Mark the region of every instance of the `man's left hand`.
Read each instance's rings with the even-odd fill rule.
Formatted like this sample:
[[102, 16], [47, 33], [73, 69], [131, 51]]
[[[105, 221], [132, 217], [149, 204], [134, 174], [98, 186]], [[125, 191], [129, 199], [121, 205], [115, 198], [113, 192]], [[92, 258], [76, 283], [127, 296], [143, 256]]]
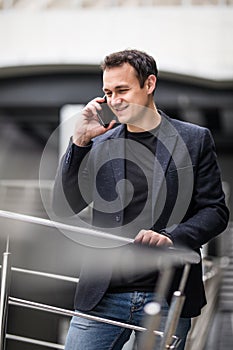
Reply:
[[170, 238], [167, 237], [162, 234], [156, 232], [152, 230], [146, 230], [142, 229], [137, 235], [135, 238], [134, 242], [137, 243], [152, 245], [159, 246], [172, 246], [173, 244], [173, 243]]

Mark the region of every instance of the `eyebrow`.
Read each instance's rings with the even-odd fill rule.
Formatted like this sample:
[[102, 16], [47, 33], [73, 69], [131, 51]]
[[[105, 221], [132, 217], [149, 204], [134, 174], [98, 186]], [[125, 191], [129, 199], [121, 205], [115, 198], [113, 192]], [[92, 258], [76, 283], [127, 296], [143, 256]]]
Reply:
[[[114, 89], [129, 88], [128, 84], [123, 84], [121, 85], [115, 86]], [[112, 91], [110, 89], [104, 88], [103, 90], [104, 92], [108, 91]]]

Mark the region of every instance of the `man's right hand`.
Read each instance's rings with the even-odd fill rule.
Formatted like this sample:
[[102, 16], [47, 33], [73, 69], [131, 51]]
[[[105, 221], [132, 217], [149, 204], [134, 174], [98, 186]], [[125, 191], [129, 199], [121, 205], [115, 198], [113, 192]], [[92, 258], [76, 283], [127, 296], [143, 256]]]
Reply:
[[82, 111], [80, 119], [76, 123], [76, 124], [73, 136], [73, 143], [79, 146], [86, 146], [90, 143], [93, 138], [102, 134], [103, 134], [112, 128], [116, 121], [112, 120], [106, 128], [100, 125], [97, 114], [97, 111], [101, 111], [101, 105], [105, 100], [101, 97], [97, 97], [91, 101], [86, 105]]

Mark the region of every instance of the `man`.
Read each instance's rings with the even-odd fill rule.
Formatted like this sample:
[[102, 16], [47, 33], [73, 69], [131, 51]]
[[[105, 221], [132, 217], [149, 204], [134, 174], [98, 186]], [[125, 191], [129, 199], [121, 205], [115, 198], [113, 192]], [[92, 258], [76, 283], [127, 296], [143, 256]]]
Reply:
[[[82, 117], [75, 129], [71, 142], [59, 168], [55, 183], [54, 196], [54, 210], [59, 215], [66, 215], [80, 212], [91, 203], [93, 226], [104, 231], [130, 237], [139, 245], [162, 246], [183, 246], [200, 253], [201, 246], [220, 233], [226, 228], [229, 214], [226, 207], [212, 138], [209, 131], [205, 128], [172, 119], [157, 109], [153, 99], [157, 81], [157, 69], [155, 60], [146, 53], [136, 50], [126, 50], [106, 56], [103, 65], [103, 91], [107, 99], [107, 103], [121, 125], [116, 126], [114, 119], [105, 127], [98, 122], [104, 98], [95, 98], [86, 105], [82, 112]], [[103, 273], [101, 277], [91, 278], [84, 268], [81, 274], [75, 300], [75, 308], [80, 311], [137, 325], [142, 325], [144, 305], [154, 299], [154, 289], [158, 275], [151, 271], [135, 271], [129, 275], [117, 270], [116, 265], [112, 271]], [[130, 330], [106, 324], [73, 317], [66, 342], [65, 350], [94, 350], [121, 349], [130, 337]], [[186, 337], [190, 327], [191, 318], [197, 316], [206, 302], [202, 280], [201, 263], [192, 266], [185, 290], [186, 299], [176, 332], [182, 340], [178, 350], [184, 349]], [[162, 306], [163, 317], [167, 316], [168, 306], [172, 294], [179, 286], [181, 272], [178, 268]], [[130, 247], [126, 244], [124, 254], [130, 258]], [[68, 204], [61, 203], [63, 192]]]

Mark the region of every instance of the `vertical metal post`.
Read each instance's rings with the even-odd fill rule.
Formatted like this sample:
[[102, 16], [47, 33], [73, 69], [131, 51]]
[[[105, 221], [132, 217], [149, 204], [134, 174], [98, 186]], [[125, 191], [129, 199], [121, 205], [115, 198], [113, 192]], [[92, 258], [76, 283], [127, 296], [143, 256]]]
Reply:
[[5, 349], [6, 331], [7, 318], [8, 310], [8, 298], [10, 285], [11, 265], [10, 261], [11, 255], [9, 252], [9, 239], [8, 237], [6, 248], [6, 252], [3, 253], [2, 271], [1, 274], [1, 284], [0, 305], [0, 350], [4, 350]]
[[158, 330], [161, 320], [161, 306], [166, 296], [169, 285], [170, 285], [172, 276], [174, 272], [174, 268], [171, 266], [165, 269], [161, 269], [161, 273], [156, 285], [155, 292], [155, 297], [154, 302], [150, 304], [145, 306], [145, 318], [144, 323], [147, 330], [141, 337], [139, 344], [139, 350], [152, 350], [154, 347], [156, 341], [156, 337], [153, 331]]
[[175, 335], [180, 316], [183, 306], [185, 300], [185, 296], [179, 291], [175, 291], [177, 292], [174, 292], [171, 304], [167, 318], [166, 323], [163, 339], [161, 345], [161, 350], [169, 349], [173, 342], [173, 335]]
[[146, 316], [144, 324], [144, 326], [147, 330], [143, 333], [139, 341], [139, 350], [149, 350], [153, 349], [154, 346], [156, 341], [156, 336], [153, 330], [157, 330], [159, 326], [160, 322], [161, 314], [161, 308], [160, 304], [155, 302], [152, 302], [145, 305], [144, 310]]
[[184, 270], [182, 276], [179, 287], [179, 291], [183, 294], [189, 274], [191, 266], [189, 263], [186, 263], [184, 266]]
[[167, 319], [164, 334], [163, 340], [161, 344], [161, 350], [165, 350], [169, 348], [172, 344], [173, 340], [172, 336], [175, 335], [180, 316], [183, 306], [185, 299], [184, 290], [190, 270], [190, 264], [185, 264], [184, 269], [178, 291], [174, 292], [172, 300]]
[[174, 273], [174, 267], [172, 266], [168, 266], [168, 267], [161, 269], [160, 270], [160, 276], [157, 282], [157, 284], [155, 288], [155, 301], [161, 304], [166, 298], [167, 293]]

